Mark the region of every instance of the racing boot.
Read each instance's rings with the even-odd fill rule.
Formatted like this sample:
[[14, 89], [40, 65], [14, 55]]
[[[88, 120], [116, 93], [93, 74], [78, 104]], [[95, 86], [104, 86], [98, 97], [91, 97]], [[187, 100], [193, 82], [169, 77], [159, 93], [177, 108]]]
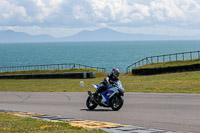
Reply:
[[94, 97], [94, 93], [93, 93], [90, 91], [88, 91], [88, 94], [93, 101], [97, 104], [98, 104], [95, 98]]
[[96, 101], [97, 99], [98, 93], [100, 92], [98, 88], [94, 94], [93, 93], [93, 97]]

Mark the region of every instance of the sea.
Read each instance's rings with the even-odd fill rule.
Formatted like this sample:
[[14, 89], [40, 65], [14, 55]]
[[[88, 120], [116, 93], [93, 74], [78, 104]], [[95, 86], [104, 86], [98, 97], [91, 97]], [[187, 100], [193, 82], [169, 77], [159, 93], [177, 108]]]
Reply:
[[116, 42], [111, 42], [52, 42], [22, 43], [0, 43], [0, 67], [24, 66], [29, 65], [38, 65], [53, 64], [74, 63], [91, 66], [98, 67], [105, 67], [108, 73], [111, 69], [115, 67], [119, 68], [122, 73], [125, 72], [127, 66], [146, 57], [153, 56], [183, 52], [198, 51], [200, 50], [200, 41], [126, 41]]

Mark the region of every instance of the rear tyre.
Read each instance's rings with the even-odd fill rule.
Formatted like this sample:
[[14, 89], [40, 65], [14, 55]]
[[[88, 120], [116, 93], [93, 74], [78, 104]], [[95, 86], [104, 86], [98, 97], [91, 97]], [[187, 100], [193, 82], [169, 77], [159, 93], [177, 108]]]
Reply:
[[118, 110], [123, 106], [124, 100], [122, 96], [117, 96], [117, 95], [113, 97], [111, 101], [111, 106], [112, 110], [117, 111]]
[[87, 108], [91, 110], [95, 109], [97, 106], [97, 104], [92, 100], [90, 96], [88, 96], [86, 103]]

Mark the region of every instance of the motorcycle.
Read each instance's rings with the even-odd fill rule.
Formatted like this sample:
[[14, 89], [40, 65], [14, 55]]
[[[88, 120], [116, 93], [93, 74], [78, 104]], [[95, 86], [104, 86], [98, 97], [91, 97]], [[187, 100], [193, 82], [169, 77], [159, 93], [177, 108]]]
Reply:
[[[86, 101], [86, 104], [87, 108], [91, 110], [95, 109], [98, 105], [100, 106], [107, 107], [111, 107], [112, 109], [112, 110], [116, 111], [120, 109], [123, 105], [124, 101], [123, 97], [124, 95], [124, 87], [122, 85], [121, 81], [117, 81], [119, 82], [115, 82], [111, 85], [106, 87], [107, 89], [108, 90], [98, 93], [98, 94], [95, 99], [94, 95], [95, 94], [90, 91], [88, 91], [88, 95], [89, 95]], [[99, 86], [100, 85], [97, 85], [93, 84], [94, 89], [97, 90]]]

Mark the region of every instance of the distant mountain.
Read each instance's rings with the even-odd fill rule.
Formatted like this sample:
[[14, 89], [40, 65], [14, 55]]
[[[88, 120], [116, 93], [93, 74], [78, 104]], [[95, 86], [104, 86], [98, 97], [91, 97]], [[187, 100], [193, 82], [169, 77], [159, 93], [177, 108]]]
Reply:
[[52, 36], [43, 34], [39, 35], [31, 35], [21, 32], [16, 32], [11, 30], [1, 31], [0, 32], [0, 42], [62, 42], [81, 41], [126, 41], [145, 40], [200, 40], [200, 36], [172, 36], [162, 35], [142, 34], [138, 34], [124, 33], [109, 29], [110, 28], [102, 28], [104, 29], [92, 30], [94, 31], [84, 30], [72, 36], [65, 37], [59, 38], [53, 38]]
[[47, 42], [54, 41], [54, 38], [49, 35], [42, 34], [40, 35], [30, 35], [23, 32], [16, 32], [11, 30], [7, 30], [5, 31], [0, 31], [0, 42]]
[[60, 39], [60, 40], [65, 41], [126, 41], [143, 40], [200, 40], [200, 36], [175, 36], [161, 35], [143, 34], [138, 34], [124, 33], [109, 29], [110, 28], [104, 28], [102, 29], [95, 30], [93, 31], [85, 30], [78, 33], [72, 36], [61, 38]]

